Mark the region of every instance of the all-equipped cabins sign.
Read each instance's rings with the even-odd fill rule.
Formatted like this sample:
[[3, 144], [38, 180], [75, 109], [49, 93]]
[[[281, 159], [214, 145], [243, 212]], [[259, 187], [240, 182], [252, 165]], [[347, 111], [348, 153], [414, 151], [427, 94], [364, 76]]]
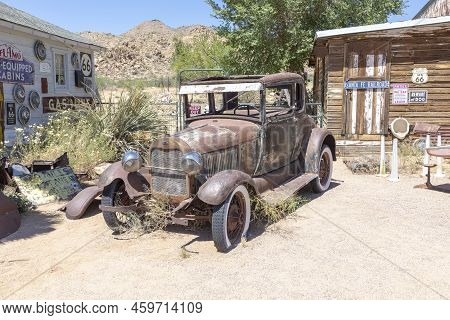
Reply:
[[34, 64], [24, 59], [22, 51], [14, 46], [10, 44], [0, 44], [0, 81], [2, 82], [13, 83], [28, 84], [32, 85], [34, 82]]

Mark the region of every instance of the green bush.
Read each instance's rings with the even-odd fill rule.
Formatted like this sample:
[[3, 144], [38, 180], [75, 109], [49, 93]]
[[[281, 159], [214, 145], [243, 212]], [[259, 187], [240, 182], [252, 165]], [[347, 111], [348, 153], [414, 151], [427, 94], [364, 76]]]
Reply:
[[65, 152], [68, 152], [71, 166], [77, 171], [87, 172], [100, 163], [118, 160], [125, 150], [134, 149], [141, 152], [145, 151], [151, 141], [165, 131], [164, 123], [159, 117], [157, 112], [149, 102], [148, 96], [138, 91], [132, 91], [122, 95], [116, 104], [109, 103], [95, 106], [78, 104], [74, 110], [59, 112], [52, 116], [48, 124], [43, 126], [41, 125], [32, 127], [28, 135], [18, 128], [16, 141], [10, 153], [16, 160], [25, 163], [29, 163], [33, 160], [53, 160]]

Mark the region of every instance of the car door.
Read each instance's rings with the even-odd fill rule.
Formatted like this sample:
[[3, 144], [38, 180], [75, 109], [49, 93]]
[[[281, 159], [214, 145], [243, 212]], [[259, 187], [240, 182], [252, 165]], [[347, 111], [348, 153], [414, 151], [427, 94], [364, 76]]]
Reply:
[[[284, 86], [281, 90], [288, 90], [289, 100], [284, 102], [283, 106], [275, 105], [276, 101], [274, 103], [266, 98], [266, 111], [267, 123], [265, 133], [265, 138], [264, 142], [265, 146], [264, 150], [263, 173], [267, 173], [288, 165], [291, 161], [291, 157], [293, 149], [292, 139], [295, 139], [295, 128], [294, 117], [295, 111], [293, 107], [292, 90], [292, 86], [288, 87]], [[268, 88], [269, 90], [274, 88]]]

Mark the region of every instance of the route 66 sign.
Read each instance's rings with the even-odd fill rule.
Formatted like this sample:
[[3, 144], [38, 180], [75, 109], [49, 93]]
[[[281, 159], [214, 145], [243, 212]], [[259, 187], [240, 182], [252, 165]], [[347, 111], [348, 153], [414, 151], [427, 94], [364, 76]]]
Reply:
[[413, 68], [412, 82], [416, 84], [424, 84], [428, 82], [428, 72], [427, 68], [415, 68], [414, 70]]
[[92, 59], [91, 54], [81, 52], [80, 55], [81, 68], [82, 72], [85, 77], [91, 77], [92, 75], [92, 70], [93, 66], [92, 65]]

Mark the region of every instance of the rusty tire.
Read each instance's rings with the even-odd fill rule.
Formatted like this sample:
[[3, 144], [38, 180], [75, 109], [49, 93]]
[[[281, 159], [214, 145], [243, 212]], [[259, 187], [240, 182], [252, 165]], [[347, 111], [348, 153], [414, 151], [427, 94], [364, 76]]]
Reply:
[[324, 145], [321, 150], [320, 158], [319, 163], [319, 176], [313, 180], [311, 184], [312, 188], [315, 193], [322, 193], [328, 190], [331, 183], [332, 174], [333, 170], [333, 159], [331, 150], [328, 145]]
[[[117, 199], [120, 191], [127, 193], [124, 190], [124, 185], [121, 180], [117, 179], [117, 180], [113, 181], [110, 185], [105, 187], [102, 194], [101, 204], [105, 206], [112, 206], [117, 205]], [[126, 231], [130, 227], [125, 220], [120, 218], [119, 215], [124, 215], [116, 212], [111, 212], [103, 211], [103, 216], [106, 223], [109, 228], [116, 233], [122, 233]]]
[[241, 185], [236, 188], [233, 191], [222, 204], [214, 207], [212, 218], [212, 235], [214, 243], [218, 251], [223, 252], [228, 252], [239, 244], [242, 238], [246, 236], [249, 227], [251, 210], [249, 193], [244, 185]]

